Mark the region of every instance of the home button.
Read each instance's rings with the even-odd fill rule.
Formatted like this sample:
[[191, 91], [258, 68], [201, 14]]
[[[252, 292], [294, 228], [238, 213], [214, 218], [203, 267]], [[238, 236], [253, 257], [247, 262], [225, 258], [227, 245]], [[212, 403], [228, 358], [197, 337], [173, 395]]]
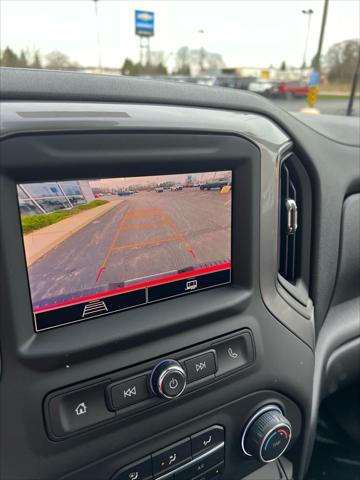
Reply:
[[100, 383], [84, 388], [70, 391], [49, 397], [46, 403], [49, 422], [49, 429], [51, 434], [56, 437], [64, 437], [78, 430], [83, 429], [112, 418], [115, 414], [109, 411], [106, 406], [105, 399], [105, 393], [106, 383]]

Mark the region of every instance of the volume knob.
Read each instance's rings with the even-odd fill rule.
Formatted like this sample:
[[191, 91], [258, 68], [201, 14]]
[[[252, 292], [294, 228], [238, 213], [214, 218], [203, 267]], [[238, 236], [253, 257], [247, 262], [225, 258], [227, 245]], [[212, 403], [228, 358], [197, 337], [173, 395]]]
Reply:
[[169, 359], [170, 360], [165, 360], [155, 366], [150, 376], [150, 387], [154, 394], [163, 398], [172, 399], [180, 396], [183, 392], [186, 386], [186, 374], [179, 362]]

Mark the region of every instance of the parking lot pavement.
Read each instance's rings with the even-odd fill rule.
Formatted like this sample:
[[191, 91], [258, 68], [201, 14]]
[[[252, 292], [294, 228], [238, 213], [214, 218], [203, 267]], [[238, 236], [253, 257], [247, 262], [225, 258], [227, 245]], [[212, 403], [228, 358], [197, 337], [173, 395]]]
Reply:
[[151, 276], [155, 274], [172, 272], [198, 265], [229, 260], [231, 256], [231, 193], [222, 194], [218, 191], [189, 190], [181, 191], [143, 192], [126, 197], [122, 203], [69, 238], [30, 267], [29, 274], [32, 287], [32, 296], [34, 304], [40, 300], [108, 285], [113, 287], [122, 282]]

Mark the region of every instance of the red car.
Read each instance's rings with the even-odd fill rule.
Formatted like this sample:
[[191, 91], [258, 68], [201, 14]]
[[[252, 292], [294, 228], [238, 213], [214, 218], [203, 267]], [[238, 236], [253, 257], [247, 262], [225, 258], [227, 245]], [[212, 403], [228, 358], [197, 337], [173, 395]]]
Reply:
[[271, 90], [272, 95], [284, 97], [288, 98], [301, 97], [307, 97], [309, 87], [308, 87], [307, 83], [303, 82], [281, 82], [273, 86], [272, 91]]

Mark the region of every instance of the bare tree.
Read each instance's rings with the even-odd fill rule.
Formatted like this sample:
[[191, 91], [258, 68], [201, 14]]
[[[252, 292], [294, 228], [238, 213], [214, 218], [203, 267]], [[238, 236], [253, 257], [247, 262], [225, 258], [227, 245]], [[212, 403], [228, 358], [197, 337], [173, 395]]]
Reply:
[[42, 68], [42, 64], [41, 57], [39, 50], [35, 50], [33, 53], [32, 57], [31, 68], [40, 69]]
[[73, 62], [67, 55], [59, 51], [51, 51], [46, 57], [46, 68], [54, 70], [74, 70], [79, 68], [79, 64], [77, 62]]
[[185, 46], [182, 46], [176, 53], [175, 61], [176, 63], [175, 73], [181, 75], [190, 75], [191, 61], [191, 53], [189, 47]]
[[360, 47], [360, 43], [358, 39], [348, 40], [332, 45], [329, 49], [325, 57], [324, 62], [325, 71], [327, 72], [329, 81], [336, 83], [346, 83], [351, 81], [355, 71], [358, 59]]
[[218, 53], [209, 52], [203, 48], [199, 49], [190, 49], [186, 46], [182, 46], [176, 53], [176, 68], [175, 73], [184, 75], [188, 75], [196, 71], [199, 73], [206, 73], [210, 70], [219, 70], [225, 66], [222, 56]]

